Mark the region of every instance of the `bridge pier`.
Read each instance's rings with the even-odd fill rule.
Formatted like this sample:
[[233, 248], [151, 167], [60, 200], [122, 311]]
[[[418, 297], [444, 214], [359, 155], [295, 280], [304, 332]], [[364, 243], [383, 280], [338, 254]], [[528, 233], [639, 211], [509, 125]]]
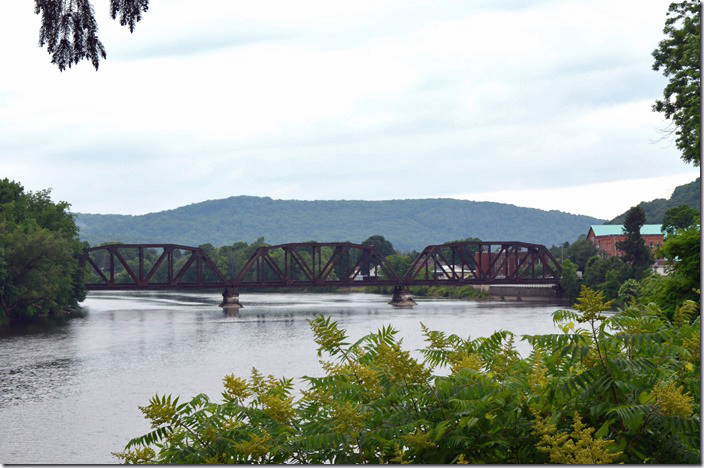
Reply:
[[222, 307], [224, 312], [229, 314], [238, 312], [242, 306], [239, 301], [239, 294], [235, 287], [226, 287], [222, 294], [223, 300], [219, 307]]
[[388, 303], [395, 307], [402, 308], [410, 308], [417, 304], [413, 299], [412, 294], [409, 288], [405, 285], [395, 285], [392, 298], [392, 300]]

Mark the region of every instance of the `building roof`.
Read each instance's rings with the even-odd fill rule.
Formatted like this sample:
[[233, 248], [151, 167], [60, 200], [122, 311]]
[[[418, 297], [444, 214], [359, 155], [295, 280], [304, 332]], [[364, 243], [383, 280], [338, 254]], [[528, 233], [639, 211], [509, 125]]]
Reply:
[[[590, 227], [594, 232], [595, 236], [619, 236], [624, 234], [622, 225], [591, 225]], [[661, 226], [660, 224], [645, 224], [641, 227], [640, 234], [643, 235], [662, 235]]]

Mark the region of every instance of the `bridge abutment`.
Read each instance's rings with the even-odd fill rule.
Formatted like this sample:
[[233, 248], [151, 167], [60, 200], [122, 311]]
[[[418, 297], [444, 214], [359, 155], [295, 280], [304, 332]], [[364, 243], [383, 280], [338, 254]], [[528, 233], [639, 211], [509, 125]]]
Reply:
[[224, 312], [229, 314], [232, 313], [237, 313], [239, 309], [243, 307], [239, 301], [239, 294], [236, 288], [230, 287], [226, 287], [222, 294], [223, 300], [219, 307], [222, 307]]
[[395, 307], [405, 308], [409, 308], [414, 306], [418, 304], [413, 300], [412, 294], [410, 290], [407, 286], [403, 285], [398, 285], [394, 287], [392, 299], [389, 303]]

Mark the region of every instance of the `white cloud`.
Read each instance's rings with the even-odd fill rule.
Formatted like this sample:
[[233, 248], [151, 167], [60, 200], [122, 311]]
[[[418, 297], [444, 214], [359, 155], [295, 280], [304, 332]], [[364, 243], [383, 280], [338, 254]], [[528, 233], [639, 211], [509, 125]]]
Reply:
[[610, 220], [643, 201], [651, 201], [657, 198], [669, 198], [675, 187], [695, 180], [699, 174], [689, 172], [676, 175], [581, 185], [547, 189], [511, 190], [505, 190], [493, 192], [455, 194], [453, 198], [478, 201], [489, 201], [513, 204], [518, 206], [562, 211], [575, 214], [583, 214], [606, 220]]
[[660, 95], [665, 79], [652, 71], [650, 53], [660, 39], [669, 0], [647, 3], [628, 1], [459, 2], [455, 1], [251, 2], [154, 0], [133, 35], [107, 16], [106, 3], [96, 2], [101, 36], [109, 54], [96, 73], [86, 61], [61, 74], [37, 43], [39, 19], [24, 2], [0, 2], [0, 41], [14, 46], [0, 49], [0, 61], [13, 65], [0, 82], [0, 174], [22, 181], [30, 190], [53, 186], [57, 197], [69, 201], [77, 211], [139, 213], [240, 194], [309, 199], [447, 197], [471, 186], [473, 193], [552, 190], [559, 187], [679, 175], [686, 169], [673, 145], [653, 144], [663, 123], [649, 106]]

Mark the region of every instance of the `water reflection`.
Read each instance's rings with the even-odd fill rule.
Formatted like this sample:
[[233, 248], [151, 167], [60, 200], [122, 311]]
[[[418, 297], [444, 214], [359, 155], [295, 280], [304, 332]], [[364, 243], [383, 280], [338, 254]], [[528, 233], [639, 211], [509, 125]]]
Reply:
[[[146, 404], [156, 392], [191, 397], [202, 391], [217, 399], [222, 391], [222, 377], [231, 373], [246, 378], [255, 366], [261, 373], [295, 378], [298, 386], [303, 375], [323, 375], [307, 320], [319, 314], [329, 315], [346, 330], [351, 342], [388, 324], [397, 329], [406, 349], [416, 350], [425, 346], [419, 324], [465, 337], [487, 336], [496, 330], [507, 328], [518, 334], [555, 333], [550, 316], [559, 306], [532, 303], [480, 302], [420, 299], [414, 309], [397, 309], [389, 305], [387, 296], [364, 294], [243, 294], [239, 298], [245, 306], [230, 316], [219, 307], [220, 293], [152, 293], [135, 294], [103, 293], [90, 295], [84, 304], [88, 316], [52, 328], [21, 332], [0, 339], [0, 449], [0, 461], [4, 463], [115, 463], [109, 452], [120, 450], [129, 438], [150, 430], [136, 406]], [[518, 351], [526, 352], [528, 344], [517, 340]]]

